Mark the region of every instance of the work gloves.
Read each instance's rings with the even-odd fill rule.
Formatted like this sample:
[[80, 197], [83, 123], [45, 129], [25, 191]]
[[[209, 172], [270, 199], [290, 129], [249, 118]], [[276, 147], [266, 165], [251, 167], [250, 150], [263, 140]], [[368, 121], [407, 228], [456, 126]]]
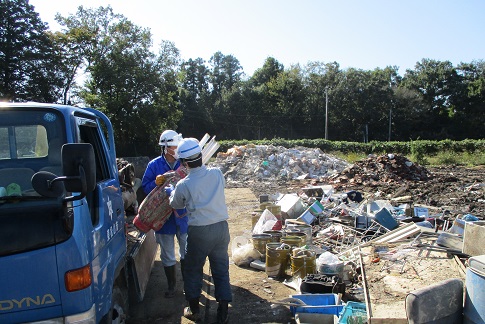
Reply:
[[164, 182], [165, 184], [166, 179], [164, 175], [157, 175], [156, 178], [155, 182], [157, 186], [159, 186], [163, 184]]
[[175, 182], [179, 180], [180, 178], [181, 177], [177, 177], [177, 173], [174, 171], [168, 171], [161, 175], [157, 175], [156, 179], [155, 180], [156, 185], [159, 186], [166, 182], [166, 181], [171, 180], [173, 179]]
[[168, 197], [169, 195], [170, 197], [171, 192], [174, 190], [174, 186], [171, 184], [167, 186], [164, 189]]

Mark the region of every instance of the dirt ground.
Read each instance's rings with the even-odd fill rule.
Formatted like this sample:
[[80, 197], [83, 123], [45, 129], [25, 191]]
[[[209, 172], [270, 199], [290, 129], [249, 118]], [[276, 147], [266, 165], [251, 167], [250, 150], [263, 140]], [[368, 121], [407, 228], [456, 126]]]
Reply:
[[[469, 213], [475, 216], [484, 218], [485, 214], [485, 173], [483, 168], [445, 167], [447, 168], [429, 168], [430, 177], [425, 181], [397, 181], [384, 183], [380, 182], [359, 184], [341, 183], [333, 183], [339, 191], [358, 190], [365, 196], [378, 192], [385, 199], [395, 196], [408, 196], [411, 201], [422, 206], [428, 206], [438, 212], [447, 211], [449, 215], [465, 214]], [[265, 272], [248, 267], [241, 267], [230, 264], [230, 276], [233, 294], [233, 300], [230, 306], [230, 323], [295, 323], [287, 306], [271, 306], [274, 301], [281, 300], [297, 292], [279, 280], [269, 279]], [[251, 212], [259, 207], [259, 194], [292, 193], [309, 184], [326, 184], [313, 180], [302, 180], [283, 183], [276, 181], [267, 182], [259, 181], [243, 183], [226, 188], [226, 200], [229, 210], [229, 226], [232, 239], [251, 230]], [[166, 281], [161, 262], [158, 255], [143, 302], [131, 307], [131, 315], [127, 323], [192, 323], [182, 316], [183, 309], [186, 304], [182, 291], [183, 283], [179, 272], [176, 298], [165, 299], [163, 293], [166, 288]], [[213, 296], [213, 286], [210, 279], [210, 273], [207, 262], [205, 269], [205, 280], [203, 296], [201, 300], [204, 323], [211, 323], [215, 321], [217, 304]], [[385, 275], [374, 276], [373, 283], [387, 280]], [[452, 276], [456, 269], [450, 268], [448, 275], [444, 273], [445, 277]], [[410, 291], [413, 287], [403, 286], [403, 290]], [[411, 269], [418, 273], [427, 269]]]
[[[243, 268], [230, 263], [230, 277], [233, 295], [233, 300], [230, 306], [230, 323], [291, 323], [291, 314], [287, 306], [271, 307], [272, 302], [283, 299], [295, 292], [280, 281], [269, 279], [265, 272], [248, 267]], [[143, 302], [131, 308], [131, 316], [127, 323], [193, 323], [183, 317], [183, 308], [186, 304], [182, 291], [183, 283], [179, 272], [176, 298], [170, 299], [164, 298], [163, 293], [167, 285], [159, 255], [157, 257], [145, 298]], [[251, 212], [259, 206], [259, 200], [249, 188], [227, 188], [226, 193], [226, 200], [229, 210], [229, 226], [231, 238], [239, 236], [251, 230]], [[217, 304], [214, 298], [214, 288], [210, 279], [210, 273], [207, 261], [205, 269], [205, 282], [203, 286], [203, 295], [201, 302], [204, 319], [203, 323], [210, 323], [215, 322]]]

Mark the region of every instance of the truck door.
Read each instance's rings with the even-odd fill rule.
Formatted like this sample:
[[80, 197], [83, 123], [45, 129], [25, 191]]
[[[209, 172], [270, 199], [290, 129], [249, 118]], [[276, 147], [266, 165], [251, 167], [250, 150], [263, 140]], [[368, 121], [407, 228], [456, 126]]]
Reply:
[[126, 251], [126, 241], [124, 227], [124, 207], [117, 173], [116, 162], [110, 154], [107, 142], [97, 121], [78, 116], [77, 121], [79, 132], [79, 141], [92, 144], [94, 149], [96, 166], [96, 189], [86, 197], [94, 230], [94, 244], [93, 249], [94, 257], [92, 264], [94, 290], [100, 292], [95, 295], [98, 316], [106, 313], [110, 306], [111, 290], [113, 286], [113, 281], [118, 267], [123, 264]]

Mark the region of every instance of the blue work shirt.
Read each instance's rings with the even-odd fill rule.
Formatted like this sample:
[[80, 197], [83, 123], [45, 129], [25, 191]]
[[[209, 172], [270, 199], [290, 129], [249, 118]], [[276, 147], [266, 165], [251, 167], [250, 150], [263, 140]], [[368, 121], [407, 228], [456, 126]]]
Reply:
[[[146, 169], [142, 179], [142, 187], [145, 193], [148, 194], [157, 186], [155, 182], [157, 175], [162, 175], [166, 172], [176, 170], [180, 165], [180, 161], [176, 161], [173, 168], [172, 168], [163, 155], [162, 155], [154, 159], [149, 162]], [[177, 230], [178, 225], [181, 234], [187, 233], [188, 224], [188, 220], [187, 216], [181, 218], [177, 217], [172, 213], [169, 218], [159, 231], [155, 233], [162, 234], [176, 234]]]
[[174, 208], [186, 208], [188, 215], [188, 222], [189, 226], [204, 226], [214, 224], [228, 219], [228, 213], [224, 195], [225, 179], [220, 169], [203, 166], [189, 169], [189, 174], [177, 183], [170, 197], [170, 205]]

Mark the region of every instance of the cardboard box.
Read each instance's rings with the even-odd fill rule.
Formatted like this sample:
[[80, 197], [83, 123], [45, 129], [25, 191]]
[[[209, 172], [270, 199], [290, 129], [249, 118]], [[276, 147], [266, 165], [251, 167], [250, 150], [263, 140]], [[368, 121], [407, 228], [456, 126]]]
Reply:
[[304, 202], [295, 194], [285, 194], [275, 203], [281, 207], [281, 215], [282, 219], [295, 219], [299, 216], [304, 212], [306, 208]]
[[465, 225], [463, 239], [463, 248], [462, 252], [471, 256], [476, 256], [485, 254], [485, 221], [477, 221], [473, 222], [465, 222]]
[[298, 217], [297, 220], [302, 221], [308, 224], [312, 224], [312, 223], [319, 214], [323, 212], [324, 208], [322, 204], [318, 201], [315, 201], [309, 208], [305, 210], [305, 212]]

